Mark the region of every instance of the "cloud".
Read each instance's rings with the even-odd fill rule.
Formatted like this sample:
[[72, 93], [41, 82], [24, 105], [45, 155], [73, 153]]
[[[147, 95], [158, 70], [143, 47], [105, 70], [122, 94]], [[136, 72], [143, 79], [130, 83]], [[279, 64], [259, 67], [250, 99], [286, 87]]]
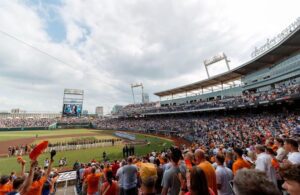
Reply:
[[[0, 29], [51, 55], [46, 55], [19, 42], [0, 32], [0, 42], [5, 46], [0, 48], [0, 83], [5, 85], [1, 88], [0, 110], [8, 110], [14, 107], [37, 111], [60, 111], [62, 107], [63, 88], [79, 88], [85, 90], [85, 97], [84, 108], [92, 112], [96, 106], [101, 105], [105, 106], [105, 112], [115, 104], [127, 104], [132, 102], [130, 83], [142, 82], [151, 99], [156, 100], [152, 93], [207, 78], [202, 61], [224, 50], [231, 61], [231, 67], [235, 67], [250, 58], [250, 54], [255, 45], [260, 45], [269, 37], [274, 36], [298, 17], [299, 1], [291, 1], [283, 5], [281, 1], [216, 1], [177, 0], [173, 1], [158, 0], [154, 1], [138, 0], [105, 0], [101, 1], [93, 0], [68, 0], [51, 3], [43, 1], [13, 1], [0, 1]], [[55, 56], [58, 60], [50, 56]]]

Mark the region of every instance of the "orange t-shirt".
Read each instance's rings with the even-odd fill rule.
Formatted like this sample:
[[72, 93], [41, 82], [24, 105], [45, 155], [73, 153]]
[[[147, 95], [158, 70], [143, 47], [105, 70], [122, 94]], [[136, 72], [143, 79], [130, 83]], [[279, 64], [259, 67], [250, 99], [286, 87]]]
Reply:
[[238, 170], [244, 168], [249, 168], [247, 169], [251, 168], [251, 165], [244, 160], [240, 158], [238, 158], [233, 164], [232, 169], [234, 176]]
[[112, 183], [113, 184], [109, 186], [109, 183], [107, 182], [104, 183], [101, 188], [101, 194], [104, 194], [105, 190], [106, 191], [105, 195], [117, 195], [118, 190], [116, 189], [118, 189], [117, 186], [118, 185], [117, 182], [113, 181]]
[[43, 186], [44, 184], [47, 180], [48, 179], [44, 176], [42, 177], [37, 181], [34, 181], [31, 186], [27, 194], [28, 195], [41, 195]]
[[5, 194], [9, 192], [12, 191], [13, 187], [12, 189], [12, 184], [9, 182], [3, 185], [0, 185], [0, 195], [7, 195]]
[[215, 194], [217, 194], [217, 190], [216, 175], [215, 170], [211, 164], [207, 161], [203, 161], [205, 162], [202, 162], [197, 166], [203, 170], [206, 176], [207, 181], [208, 185], [208, 187], [212, 189], [213, 190]]
[[86, 179], [87, 184], [88, 188], [87, 186], [87, 192], [88, 194], [92, 194], [98, 192], [99, 181], [102, 174], [100, 173], [96, 173], [98, 174], [92, 174], [88, 175]]
[[278, 149], [278, 148], [275, 144], [272, 146], [272, 149], [275, 153]]
[[273, 168], [274, 166], [275, 170], [278, 170], [280, 167], [280, 165], [277, 159], [273, 158], [272, 159], [272, 163], [271, 161]]

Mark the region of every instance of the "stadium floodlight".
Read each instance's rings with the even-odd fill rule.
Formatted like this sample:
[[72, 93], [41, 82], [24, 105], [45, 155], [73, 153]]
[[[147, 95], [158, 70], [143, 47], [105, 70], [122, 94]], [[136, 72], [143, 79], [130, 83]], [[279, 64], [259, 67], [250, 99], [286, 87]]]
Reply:
[[224, 52], [222, 52], [210, 58], [203, 61], [207, 74], [208, 78], [210, 77], [209, 71], [208, 70], [208, 66], [212, 65], [220, 61], [225, 60], [225, 61], [227, 68], [228, 72], [230, 69], [229, 64], [230, 60], [227, 59], [227, 57]]
[[138, 88], [141, 87], [142, 97], [142, 103], [144, 103], [144, 88], [142, 83], [137, 83], [135, 84], [131, 84], [131, 87], [133, 99], [133, 103], [135, 104], [135, 99], [134, 88]]

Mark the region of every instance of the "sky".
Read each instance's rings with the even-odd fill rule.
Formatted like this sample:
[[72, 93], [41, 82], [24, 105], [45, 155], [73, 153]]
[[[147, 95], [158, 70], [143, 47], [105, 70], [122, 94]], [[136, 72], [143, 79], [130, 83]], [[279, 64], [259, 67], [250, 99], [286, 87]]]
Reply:
[[[96, 106], [103, 106], [105, 114], [109, 112], [115, 104], [125, 105], [133, 103], [130, 85], [134, 83], [143, 83], [145, 92], [149, 93], [151, 101], [159, 101], [154, 93], [160, 91], [184, 85], [207, 78], [203, 61], [221, 52], [225, 53], [230, 60], [230, 67], [234, 68], [249, 60], [254, 47], [263, 45], [267, 39], [275, 36], [299, 17], [300, 0], [282, 0], [229, 0], [225, 1], [215, 0], [107, 0], [0, 0], [0, 111], [9, 111], [13, 108], [18, 108], [31, 112], [60, 112], [63, 104], [63, 92], [65, 88], [84, 89], [84, 109], [94, 114]], [[212, 75], [226, 71], [225, 66], [210, 70]], [[141, 92], [137, 89], [135, 93], [137, 99], [141, 99]]]

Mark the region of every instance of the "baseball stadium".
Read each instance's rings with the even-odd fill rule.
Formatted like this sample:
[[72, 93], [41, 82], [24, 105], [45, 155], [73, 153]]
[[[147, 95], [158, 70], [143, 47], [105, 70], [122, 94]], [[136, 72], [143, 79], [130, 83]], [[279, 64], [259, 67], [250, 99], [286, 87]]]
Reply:
[[[140, 194], [220, 194], [262, 194], [266, 195], [287, 194], [295, 195], [300, 193], [300, 51], [300, 17], [263, 46], [254, 49], [250, 60], [231, 70], [228, 64], [229, 60], [225, 53], [220, 53], [204, 61], [204, 65], [208, 78], [203, 80], [169, 89], [163, 89], [153, 94], [160, 99], [155, 102], [143, 102], [121, 106], [110, 117], [83, 114], [85, 98], [85, 89], [65, 89], [62, 101], [62, 109], [60, 114], [30, 113], [23, 113], [16, 111], [9, 113], [0, 113], [0, 195], [10, 194], [11, 191], [17, 194], [113, 194], [131, 195]], [[209, 66], [220, 62], [224, 63], [228, 69], [224, 72], [210, 77]], [[132, 85], [132, 89], [143, 85]]]

